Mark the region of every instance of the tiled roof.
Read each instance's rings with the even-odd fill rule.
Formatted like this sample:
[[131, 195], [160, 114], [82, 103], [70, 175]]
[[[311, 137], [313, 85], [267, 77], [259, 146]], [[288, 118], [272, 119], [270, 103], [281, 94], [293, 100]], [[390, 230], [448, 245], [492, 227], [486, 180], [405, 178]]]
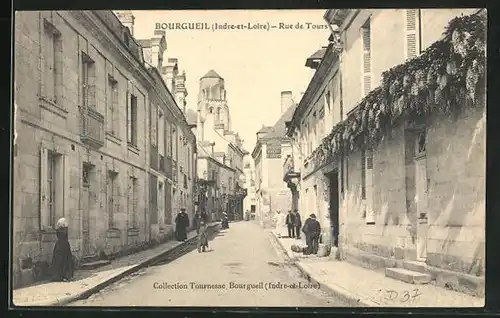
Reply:
[[293, 104], [286, 110], [271, 129], [271, 131], [267, 133], [264, 137], [267, 139], [272, 138], [277, 138], [286, 137], [286, 122], [291, 120], [293, 116], [295, 110], [297, 106], [296, 104]]

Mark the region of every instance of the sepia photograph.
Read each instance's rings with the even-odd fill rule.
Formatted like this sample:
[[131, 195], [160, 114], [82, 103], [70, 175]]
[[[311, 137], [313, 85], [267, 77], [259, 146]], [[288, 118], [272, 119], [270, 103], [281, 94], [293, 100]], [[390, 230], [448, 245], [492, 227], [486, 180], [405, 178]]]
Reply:
[[333, 9], [304, 10], [133, 10], [15, 11], [13, 18], [13, 96], [12, 199], [10, 245], [10, 307], [22, 307], [260, 307], [354, 307], [485, 307], [486, 50], [487, 46], [487, 9], [474, 8], [435, 8]]

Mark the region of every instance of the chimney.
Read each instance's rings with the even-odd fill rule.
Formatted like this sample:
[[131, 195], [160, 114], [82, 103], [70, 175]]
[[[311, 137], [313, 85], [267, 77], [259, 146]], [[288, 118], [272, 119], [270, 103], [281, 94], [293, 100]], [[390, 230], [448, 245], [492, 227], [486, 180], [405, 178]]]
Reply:
[[130, 10], [123, 10], [121, 11], [115, 11], [115, 14], [122, 25], [123, 25], [129, 29], [132, 36], [134, 36], [134, 22], [135, 18]]
[[281, 114], [283, 114], [290, 106], [294, 104], [292, 93], [291, 91], [282, 91], [281, 94]]
[[163, 30], [155, 30], [154, 33], [153, 37], [151, 40], [151, 64], [158, 69], [159, 72], [161, 73], [163, 66], [163, 56], [165, 52], [166, 48], [165, 31]]
[[162, 76], [165, 83], [168, 89], [171, 93], [173, 93], [174, 85], [174, 80], [178, 72], [177, 59], [175, 58], [170, 58], [167, 60], [167, 64], [163, 69]]
[[181, 72], [183, 73], [177, 75], [174, 79], [174, 94], [177, 105], [181, 108], [184, 113], [185, 115], [187, 110], [186, 108], [187, 102], [186, 103], [186, 98], [188, 95], [185, 85], [186, 78], [185, 71]]

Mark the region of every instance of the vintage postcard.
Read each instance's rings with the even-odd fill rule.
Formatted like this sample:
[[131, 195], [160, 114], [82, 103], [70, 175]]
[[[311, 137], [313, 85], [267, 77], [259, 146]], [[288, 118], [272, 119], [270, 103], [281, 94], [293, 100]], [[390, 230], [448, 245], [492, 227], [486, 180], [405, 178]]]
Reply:
[[11, 305], [20, 307], [30, 306], [111, 307], [115, 306], [302, 307], [484, 307], [485, 292], [486, 9], [331, 9], [325, 10], [85, 11], [16, 11], [14, 18], [14, 93], [13, 192], [11, 246]]

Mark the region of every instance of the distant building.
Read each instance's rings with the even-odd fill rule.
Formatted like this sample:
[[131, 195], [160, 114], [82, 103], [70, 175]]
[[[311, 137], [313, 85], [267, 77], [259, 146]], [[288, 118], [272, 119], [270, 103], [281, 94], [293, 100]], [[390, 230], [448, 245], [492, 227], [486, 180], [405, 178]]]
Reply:
[[281, 113], [280, 117], [273, 127], [263, 127], [257, 133], [257, 142], [252, 154], [253, 159], [255, 163], [255, 182], [257, 219], [263, 227], [269, 227], [273, 226], [272, 220], [277, 210], [286, 211], [293, 209], [292, 198], [290, 191], [283, 179], [283, 166], [289, 155], [292, 155], [292, 139], [286, 136], [286, 122], [291, 119], [297, 106], [292, 97], [292, 92], [288, 91], [281, 92]]
[[[157, 84], [149, 88], [150, 109], [149, 114], [149, 139], [150, 143], [149, 156], [149, 220], [151, 229], [150, 240], [163, 241], [173, 237], [175, 215], [184, 207], [188, 215], [191, 219], [194, 214], [194, 185], [196, 178], [196, 138], [185, 119], [185, 99], [188, 93], [185, 87], [186, 73], [179, 73], [177, 59], [173, 58], [168, 59], [166, 65], [163, 64], [166, 47], [165, 31], [155, 30], [153, 37], [150, 39], [138, 41], [142, 48], [146, 66]], [[133, 27], [128, 21], [134, 21], [128, 14], [121, 13], [120, 18]]]
[[[226, 96], [224, 79], [212, 69], [200, 79], [200, 85], [198, 97], [198, 104], [196, 112], [190, 109], [187, 112], [188, 120], [197, 135], [198, 145], [198, 177], [201, 183], [207, 186], [206, 193], [210, 194], [207, 207], [211, 207], [214, 217], [219, 218], [219, 214], [225, 210], [231, 218], [238, 219], [243, 218], [243, 200], [245, 196], [242, 179], [243, 173], [243, 158], [247, 152], [243, 148], [242, 141], [238, 134], [232, 130], [230, 111]], [[215, 171], [217, 178], [210, 174]]]
[[245, 183], [244, 187], [247, 191], [247, 195], [244, 200], [243, 205], [244, 211], [254, 214], [256, 213], [257, 202], [256, 198], [255, 179], [255, 169], [253, 159], [250, 155], [246, 155], [244, 159], [245, 163], [244, 164], [244, 168]]

